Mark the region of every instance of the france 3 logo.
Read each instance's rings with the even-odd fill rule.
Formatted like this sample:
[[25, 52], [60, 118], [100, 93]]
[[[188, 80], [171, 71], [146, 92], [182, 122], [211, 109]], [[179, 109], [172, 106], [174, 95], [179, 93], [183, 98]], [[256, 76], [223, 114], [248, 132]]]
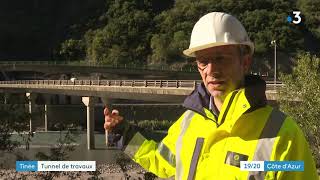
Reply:
[[303, 19], [302, 15], [300, 11], [292, 11], [287, 17], [287, 22], [291, 24], [292, 23], [296, 25], [300, 24], [303, 20]]

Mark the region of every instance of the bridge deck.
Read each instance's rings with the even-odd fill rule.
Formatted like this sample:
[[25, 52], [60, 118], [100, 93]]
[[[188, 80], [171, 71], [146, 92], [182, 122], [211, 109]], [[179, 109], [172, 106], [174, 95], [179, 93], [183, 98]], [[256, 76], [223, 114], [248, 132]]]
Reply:
[[[20, 80], [18, 81], [0, 81], [0, 87], [4, 92], [11, 91], [56, 94], [60, 94], [80, 96], [92, 96], [113, 98], [120, 99], [130, 99], [150, 101], [169, 102], [176, 102], [178, 103], [183, 102], [183, 99], [192, 92], [197, 85], [201, 83], [201, 81], [184, 80]], [[267, 84], [267, 89], [266, 94], [268, 100], [277, 100], [277, 89], [283, 84]]]

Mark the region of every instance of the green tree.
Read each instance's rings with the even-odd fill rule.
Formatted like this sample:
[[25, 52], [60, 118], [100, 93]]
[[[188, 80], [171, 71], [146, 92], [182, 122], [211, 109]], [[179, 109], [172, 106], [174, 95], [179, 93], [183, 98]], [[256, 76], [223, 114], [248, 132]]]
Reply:
[[[178, 62], [188, 63], [190, 59], [183, 55], [182, 51], [188, 47], [193, 24], [203, 15], [211, 11], [226, 12], [232, 14], [240, 20], [246, 28], [251, 39], [255, 44], [255, 55], [259, 60], [255, 63], [254, 68], [268, 70], [272, 66], [273, 52], [273, 46], [269, 45], [272, 40], [277, 40], [277, 49], [286, 57], [287, 61], [279, 61], [281, 67], [287, 67], [289, 64], [289, 57], [295, 55], [300, 49], [309, 50], [315, 47], [317, 43], [320, 44], [318, 33], [319, 29], [319, 10], [315, 9], [318, 7], [319, 1], [304, 0], [292, 0], [288, 1], [280, 0], [258, 0], [254, 1], [246, 0], [201, 0], [197, 1], [185, 0], [175, 0], [173, 6], [165, 6], [165, 8], [160, 10], [154, 7], [154, 1], [148, 0], [136, 0], [132, 1], [120, 0], [112, 0], [105, 3], [106, 5], [99, 10], [101, 15], [97, 19], [92, 18], [84, 25], [73, 25], [71, 28], [75, 35], [72, 39], [79, 39], [80, 41], [72, 42], [66, 41], [62, 47], [66, 51], [59, 51], [70, 57], [81, 54], [79, 50], [83, 47], [81, 43], [85, 44], [86, 59], [97, 63], [112, 64], [144, 64], [146, 63], [154, 65], [174, 65]], [[304, 23], [300, 25], [291, 24], [286, 21], [289, 14], [297, 8], [302, 11], [303, 19]], [[306, 41], [310, 41], [309, 46], [306, 46]], [[311, 33], [311, 37], [305, 38]], [[80, 32], [85, 30], [85, 33], [78, 33]], [[83, 36], [78, 36], [82, 34], [86, 34]]]
[[70, 60], [80, 60], [85, 58], [85, 45], [83, 41], [81, 40], [79, 40], [69, 39], [62, 43], [61, 48], [59, 54], [63, 56], [65, 59]]
[[297, 0], [297, 8], [301, 11], [304, 16], [304, 24], [306, 24], [307, 25], [309, 30], [314, 34], [314, 36], [320, 39], [320, 28], [319, 30], [320, 22], [320, 8], [319, 10], [320, 5], [320, 1], [318, 0]]
[[313, 56], [309, 54], [303, 54], [298, 56], [297, 61], [292, 73], [287, 75], [282, 75], [280, 79], [282, 80], [285, 85], [280, 92], [280, 108], [293, 117], [301, 127], [307, 138], [311, 147], [312, 151], [317, 163], [318, 167], [320, 167], [320, 151], [319, 153], [320, 145], [320, 102], [320, 58]]
[[[10, 104], [1, 104], [0, 107], [0, 168], [6, 168], [7, 166], [6, 162], [8, 157], [7, 154], [13, 154], [17, 160], [25, 159], [25, 156], [18, 151], [14, 151], [21, 145], [25, 145], [26, 149], [29, 150], [29, 144], [33, 135], [32, 133], [25, 133], [28, 128], [28, 122], [30, 115], [26, 110], [24, 105]], [[13, 137], [14, 133], [18, 138]]]
[[23, 139], [27, 146], [25, 147], [29, 147], [28, 146], [30, 139], [31, 134], [26, 134], [22, 133], [25, 132], [28, 128], [28, 121], [30, 116], [28, 112], [27, 113], [23, 105], [15, 105], [7, 104], [5, 105], [1, 105], [0, 108], [0, 130], [1, 128], [0, 137], [0, 151], [3, 152], [11, 152], [16, 148], [22, 144], [22, 142], [18, 140], [15, 140], [11, 138], [13, 133], [17, 133]]
[[314, 54], [320, 55], [320, 9], [317, 7], [320, 7], [320, 1], [318, 0], [297, 0], [297, 7], [299, 11], [300, 9], [302, 16], [302, 26], [307, 27], [304, 29], [305, 47], [307, 49]]
[[152, 64], [171, 64], [175, 62], [184, 62], [188, 59], [181, 52], [189, 46], [189, 41], [193, 25], [204, 13], [206, 4], [202, 1], [176, 0], [174, 6], [174, 7], [168, 10], [163, 12], [154, 18], [156, 25], [156, 33], [153, 34], [151, 41], [151, 45], [152, 53], [148, 61]]
[[[74, 133], [69, 130], [63, 134], [63, 133], [60, 128], [60, 135], [59, 139], [57, 139], [56, 145], [52, 146], [49, 153], [40, 152], [36, 153], [35, 157], [41, 161], [63, 161], [68, 160], [70, 155], [75, 149], [75, 145], [73, 144], [77, 141], [75, 141], [75, 135], [78, 135], [78, 133]], [[62, 173], [58, 171], [51, 171], [53, 172], [48, 172], [37, 175], [42, 179], [50, 180], [56, 178], [61, 177]], [[76, 174], [76, 177], [72, 176], [72, 177], [69, 176], [69, 178], [73, 178], [73, 179], [78, 178]]]
[[105, 26], [96, 30], [88, 32], [91, 33], [85, 37], [89, 38], [86, 40], [88, 49], [87, 54], [88, 59], [106, 64], [141, 64], [146, 62], [146, 58], [150, 52], [150, 42], [153, 25], [152, 17], [154, 16], [151, 7], [151, 1], [145, 0], [146, 1], [140, 0], [131, 1], [119, 0], [117, 1], [112, 1], [104, 16], [105, 21], [107, 22]]
[[232, 14], [240, 20], [246, 28], [251, 39], [255, 44], [255, 51], [257, 55], [262, 57], [272, 52], [272, 47], [269, 43], [274, 39], [276, 39], [278, 43], [278, 50], [288, 53], [294, 52], [298, 49], [303, 47], [303, 34], [301, 29], [299, 26], [295, 26], [286, 22], [286, 18], [289, 12], [295, 4], [295, 1], [265, 1], [259, 0], [254, 2], [247, 0], [241, 0], [237, 1], [229, 0], [224, 0], [220, 1], [216, 0], [201, 0], [196, 2], [188, 0], [176, 0], [174, 6], [174, 7], [162, 13], [155, 17], [156, 28], [157, 32], [152, 36], [151, 43], [152, 53], [151, 58], [152, 62], [170, 63], [186, 59], [186, 57], [182, 55], [182, 50], [188, 48], [190, 35], [194, 24], [201, 16], [209, 12], [215, 11], [226, 12]]

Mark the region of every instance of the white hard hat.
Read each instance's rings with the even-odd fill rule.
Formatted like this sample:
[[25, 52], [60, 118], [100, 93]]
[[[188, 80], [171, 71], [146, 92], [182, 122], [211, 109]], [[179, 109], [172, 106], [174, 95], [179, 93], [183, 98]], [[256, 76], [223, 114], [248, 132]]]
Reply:
[[254, 44], [250, 40], [245, 29], [241, 23], [234, 17], [228, 14], [219, 12], [212, 12], [205, 15], [198, 20], [194, 27], [192, 31], [189, 49], [184, 50], [183, 52], [186, 56], [195, 57], [195, 52], [201, 50], [213, 47], [227, 45], [246, 45], [250, 47], [250, 53], [253, 54], [254, 50]]

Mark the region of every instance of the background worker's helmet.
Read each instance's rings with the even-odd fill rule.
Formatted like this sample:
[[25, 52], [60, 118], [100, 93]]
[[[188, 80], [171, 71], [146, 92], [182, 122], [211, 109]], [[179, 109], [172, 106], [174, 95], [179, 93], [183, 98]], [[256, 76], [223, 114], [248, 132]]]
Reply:
[[186, 56], [195, 57], [195, 52], [201, 50], [213, 47], [227, 45], [246, 45], [250, 47], [250, 53], [253, 54], [254, 50], [254, 44], [250, 40], [245, 29], [241, 23], [234, 17], [228, 14], [219, 12], [212, 12], [205, 15], [198, 20], [194, 27], [192, 31], [189, 49], [184, 50], [183, 52]]

